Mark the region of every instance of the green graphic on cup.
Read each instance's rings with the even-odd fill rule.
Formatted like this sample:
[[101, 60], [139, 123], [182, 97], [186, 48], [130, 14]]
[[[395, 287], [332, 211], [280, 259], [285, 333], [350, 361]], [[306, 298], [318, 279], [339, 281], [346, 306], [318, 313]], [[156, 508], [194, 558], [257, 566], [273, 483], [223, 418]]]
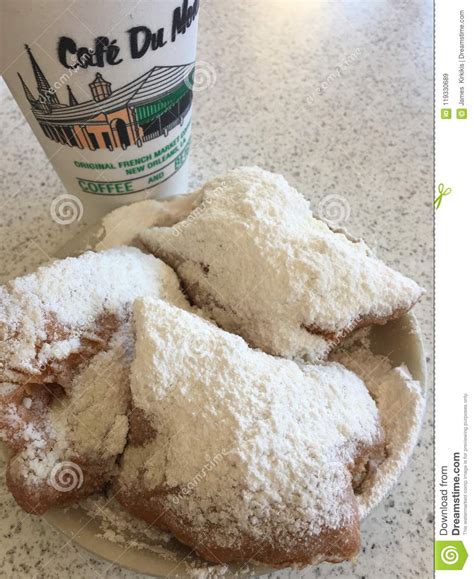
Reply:
[[441, 111], [441, 119], [451, 119], [451, 109], [449, 108], [442, 108]]
[[468, 554], [462, 541], [435, 541], [435, 570], [462, 570], [467, 559]]
[[467, 119], [467, 109], [465, 108], [459, 108], [457, 109], [456, 110], [456, 118], [459, 119]]

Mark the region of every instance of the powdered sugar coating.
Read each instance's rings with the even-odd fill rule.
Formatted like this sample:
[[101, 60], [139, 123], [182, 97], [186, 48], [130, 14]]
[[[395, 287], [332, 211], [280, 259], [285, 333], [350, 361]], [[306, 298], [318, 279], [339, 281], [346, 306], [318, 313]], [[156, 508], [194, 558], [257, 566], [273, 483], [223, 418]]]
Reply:
[[[166, 299], [182, 307], [189, 307], [180, 289], [176, 274], [161, 261], [134, 248], [119, 247], [105, 252], [88, 252], [77, 258], [69, 258], [40, 268], [36, 273], [14, 280], [2, 288], [0, 360], [2, 364], [2, 377], [7, 376], [18, 385], [5, 383], [0, 393], [0, 435], [16, 453], [9, 466], [8, 479], [16, 498], [24, 508], [30, 508], [28, 493], [32, 492], [31, 511], [40, 512], [55, 504], [56, 497], [49, 482], [53, 469], [65, 461], [79, 462], [78, 470], [84, 467], [84, 493], [99, 490], [113, 469], [116, 458], [124, 450], [128, 429], [129, 373], [133, 352], [133, 334], [130, 323], [132, 305], [135, 298], [148, 294]], [[60, 371], [45, 376], [41, 374], [43, 366], [54, 362]], [[32, 392], [33, 399], [26, 396], [21, 401], [22, 384], [34, 384]], [[108, 333], [102, 331], [104, 314], [112, 319]], [[55, 385], [48, 390], [43, 382], [60, 382], [62, 389]], [[96, 345], [85, 352], [88, 341]], [[78, 361], [67, 357], [78, 353]], [[68, 496], [60, 493], [59, 498], [63, 500]]]
[[85, 456], [96, 461], [109, 459], [120, 454], [125, 446], [128, 429], [127, 415], [129, 402], [129, 372], [134, 350], [132, 333], [129, 324], [125, 324], [115, 335], [107, 351], [99, 352], [82, 372], [75, 377], [67, 393], [67, 399], [52, 404], [49, 418], [59, 446], [67, 447], [67, 452], [71, 455]]
[[346, 467], [351, 465], [358, 445], [376, 444], [381, 436], [377, 409], [362, 381], [338, 363], [305, 367], [252, 349], [239, 337], [225, 332], [196, 316], [171, 306], [162, 301], [145, 298], [135, 303], [136, 356], [132, 365], [131, 388], [134, 406], [144, 410], [157, 434], [156, 439], [140, 449], [128, 447], [125, 451], [120, 483], [131, 492], [137, 489], [137, 478], [141, 470], [147, 490], [174, 489], [175, 493], [165, 499], [168, 507], [186, 520], [211, 543], [224, 546], [237, 545], [243, 533], [260, 539], [272, 527], [294, 536], [316, 535], [324, 528], [337, 528], [358, 520], [352, 493], [350, 475]]
[[[383, 425], [389, 456], [379, 466], [371, 485], [367, 486], [362, 494], [356, 494], [360, 517], [364, 518], [393, 487], [413, 452], [422, 422], [425, 403], [424, 388], [414, 380], [406, 368], [393, 368], [389, 358], [371, 353], [370, 330], [367, 328], [354, 337], [343, 342], [330, 358], [345, 365], [363, 379], [370, 393], [377, 398], [380, 420]], [[87, 500], [87, 514], [94, 517], [100, 524], [99, 538], [118, 543], [125, 548], [139, 549], [157, 553], [161, 559], [170, 559], [180, 563], [184, 555], [180, 550], [177, 554], [170, 544], [169, 537], [139, 519], [133, 518], [107, 498], [95, 497]], [[200, 566], [207, 564], [195, 556], [194, 564]], [[205, 576], [211, 576], [214, 567], [204, 570]], [[234, 574], [240, 569], [240, 565], [231, 569]], [[250, 577], [250, 568], [241, 574]], [[94, 507], [97, 502], [99, 508]]]
[[200, 191], [200, 203], [186, 220], [171, 227], [154, 228], [140, 235], [142, 242], [156, 255], [173, 265], [195, 303], [208, 311], [223, 328], [241, 335], [251, 344], [273, 354], [310, 361], [324, 359], [331, 346], [342, 336], [363, 321], [382, 321], [408, 310], [423, 292], [416, 283], [388, 267], [375, 257], [364, 243], [351, 241], [344, 234], [331, 231], [325, 223], [313, 217], [308, 202], [280, 176], [255, 167], [235, 170], [204, 185]]
[[192, 210], [195, 196], [191, 194], [177, 197], [171, 200], [164, 199], [159, 201], [150, 199], [118, 208], [105, 216], [101, 223], [100, 241], [97, 242], [96, 248], [103, 250], [122, 245], [132, 245], [143, 230], [156, 225], [170, 226], [183, 219]]
[[22, 425], [16, 407], [12, 404], [2, 412], [6, 430], [11, 431], [16, 429], [25, 442], [24, 449], [16, 455], [10, 466], [10, 478], [32, 487], [44, 484], [50, 477], [55, 466], [64, 461], [81, 459], [98, 464], [102, 463], [104, 469], [111, 469], [117, 455], [121, 453], [125, 446], [128, 427], [127, 415], [129, 399], [129, 372], [133, 351], [133, 343], [130, 329], [123, 327], [113, 338], [108, 350], [97, 354], [83, 371], [75, 376], [64, 395], [55, 398], [45, 414], [40, 428], [32, 424]]
[[[39, 268], [37, 272], [14, 280], [0, 288], [0, 381], [24, 382], [24, 375], [40, 374], [43, 367], [52, 361], [61, 361], [81, 349], [81, 339], [94, 340], [99, 317], [107, 312], [119, 319], [126, 315], [135, 298], [146, 295], [158, 295], [179, 305], [185, 305], [186, 301], [179, 288], [179, 283], [174, 272], [161, 261], [134, 248], [128, 247], [119, 247], [101, 253], [87, 252], [79, 257], [56, 261], [49, 265]], [[49, 328], [52, 323], [61, 328], [52, 335]]]
[[385, 433], [387, 457], [379, 466], [372, 481], [357, 498], [361, 518], [365, 517], [376, 504], [381, 501], [396, 483], [414, 450], [423, 421], [426, 399], [422, 385], [414, 379], [406, 366], [393, 367], [388, 358], [374, 354], [371, 350], [370, 330], [366, 329], [360, 332], [331, 354], [330, 359], [339, 362], [359, 376], [365, 383], [370, 393], [377, 403], [381, 423]]

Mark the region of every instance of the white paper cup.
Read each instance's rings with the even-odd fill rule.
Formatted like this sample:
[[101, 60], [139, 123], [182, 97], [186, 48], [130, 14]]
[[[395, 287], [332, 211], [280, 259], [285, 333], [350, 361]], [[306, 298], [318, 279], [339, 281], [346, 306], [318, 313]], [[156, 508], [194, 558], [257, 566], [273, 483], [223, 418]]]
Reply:
[[199, 0], [2, 0], [1, 68], [5, 81], [69, 193], [79, 197], [89, 217], [98, 218], [115, 207], [150, 197], [164, 197], [185, 192], [187, 187], [187, 161], [190, 144], [194, 70]]

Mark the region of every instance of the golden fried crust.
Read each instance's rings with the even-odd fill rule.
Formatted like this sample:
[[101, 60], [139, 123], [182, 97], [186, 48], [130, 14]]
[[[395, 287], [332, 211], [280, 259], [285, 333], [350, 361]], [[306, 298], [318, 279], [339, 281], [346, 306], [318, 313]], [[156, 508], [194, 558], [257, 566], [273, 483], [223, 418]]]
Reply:
[[[48, 478], [36, 484], [31, 484], [28, 478], [28, 474], [19, 468], [19, 454], [31, 445], [24, 433], [33, 429], [41, 434], [45, 444], [42, 453], [45, 457], [53, 448], [55, 441], [48, 428], [48, 410], [53, 400], [63, 398], [65, 393], [58, 384], [42, 385], [30, 384], [26, 386], [18, 386], [4, 396], [0, 396], [0, 427], [7, 445], [13, 454], [9, 460], [6, 473], [7, 486], [18, 504], [28, 513], [40, 515], [52, 507], [72, 504], [85, 497], [102, 490], [108, 481], [116, 459], [92, 463], [81, 456], [72, 456], [62, 463], [56, 463], [59, 468], [51, 472]], [[13, 408], [18, 419], [12, 422], [9, 414]], [[22, 402], [26, 399], [30, 401], [28, 409]], [[73, 469], [68, 471], [68, 463], [73, 464]]]
[[[290, 535], [276, 525], [261, 535], [260, 540], [242, 533], [239, 538], [239, 544], [226, 547], [214, 544], [206, 539], [206, 533], [201, 529], [195, 530], [192, 520], [188, 519], [172, 505], [179, 506], [180, 489], [158, 488], [153, 491], [148, 490], [143, 483], [143, 473], [139, 471], [132, 490], [121, 485], [120, 479], [114, 482], [115, 497], [122, 506], [133, 515], [164, 531], [173, 533], [178, 540], [194, 549], [197, 554], [208, 561], [216, 563], [246, 562], [254, 561], [278, 568], [316, 564], [324, 561], [335, 563], [351, 559], [358, 553], [360, 546], [359, 518], [355, 494], [371, 481], [379, 464], [385, 459], [385, 443], [383, 432], [380, 431], [378, 440], [372, 445], [358, 445], [354, 453], [354, 462], [348, 466], [347, 488], [343, 499], [351, 513], [350, 523], [337, 529], [324, 528], [316, 535], [307, 534], [296, 537]], [[152, 428], [143, 412], [136, 409], [134, 420], [130, 420], [129, 451], [134, 447], [138, 448], [153, 436]]]
[[[122, 321], [113, 312], [105, 312], [97, 318], [89, 331], [81, 331], [80, 340], [80, 348], [65, 359], [59, 361], [53, 359], [41, 364], [37, 360], [32, 361], [34, 370], [28, 374], [23, 368], [16, 368], [8, 365], [8, 360], [3, 360], [0, 366], [0, 382], [11, 379], [10, 374], [13, 373], [15, 383], [22, 384], [35, 383], [39, 384], [56, 382], [64, 386], [68, 385], [76, 372], [96, 354], [106, 349], [110, 340]], [[78, 333], [58, 323], [51, 314], [45, 329], [46, 336], [36, 344], [36, 351], [39, 352], [43, 345], [52, 343], [70, 338]], [[18, 332], [8, 330], [2, 339], [12, 341], [19, 339]]]
[[[72, 457], [70, 461], [75, 465], [71, 475], [66, 475], [67, 464], [65, 464], [63, 473], [59, 470], [55, 478], [52, 472], [50, 478], [35, 486], [26, 484], [14, 472], [14, 466], [15, 456], [10, 461], [6, 475], [7, 486], [13, 496], [20, 507], [30, 514], [41, 515], [47, 512], [50, 508], [70, 505], [97, 492], [101, 492], [109, 481], [115, 460], [108, 461], [108, 464], [87, 462], [80, 457]], [[79, 471], [81, 474], [79, 479]]]
[[366, 445], [358, 445], [354, 462], [349, 468], [352, 479], [352, 487], [356, 495], [360, 494], [372, 484], [379, 465], [387, 458], [387, 452], [385, 438], [382, 431], [378, 441], [370, 447]]
[[[27, 512], [40, 515], [53, 507], [68, 505], [102, 490], [109, 481], [115, 464], [115, 458], [93, 462], [86, 457], [67, 453], [67, 460], [57, 459], [58, 470], [50, 473], [48, 478], [32, 484], [27, 470], [28, 458], [23, 466], [20, 453], [34, 447], [27, 433], [34, 429], [45, 443], [40, 453], [45, 461], [54, 448], [55, 438], [49, 427], [49, 410], [53, 401], [67, 404], [65, 393], [70, 386], [74, 378], [90, 361], [98, 353], [107, 349], [111, 338], [119, 324], [119, 319], [111, 313], [101, 315], [95, 332], [81, 336], [82, 351], [70, 355], [66, 360], [46, 365], [38, 370], [38, 375], [24, 375], [25, 383], [16, 386], [5, 395], [0, 397], [0, 431], [5, 443], [13, 453], [8, 465], [6, 475], [7, 486], [19, 505]], [[48, 325], [48, 339], [60, 339], [68, 334], [67, 330], [57, 324]], [[29, 402], [29, 408], [23, 404], [26, 398]], [[73, 470], [69, 470], [68, 463], [73, 463]], [[41, 380], [42, 383], [32, 383], [31, 380]], [[13, 410], [16, 418], [12, 421], [11, 414]]]
[[169, 494], [176, 494], [176, 491], [158, 491], [151, 493], [139, 487], [132, 493], [120, 488], [115, 497], [127, 511], [164, 531], [171, 532], [183, 543], [192, 547], [199, 556], [211, 562], [218, 563], [244, 562], [257, 561], [277, 568], [291, 565], [304, 566], [324, 561], [339, 562], [350, 559], [358, 553], [360, 545], [359, 521], [354, 497], [351, 492], [347, 494], [347, 500], [353, 512], [353, 523], [338, 529], [323, 529], [317, 536], [292, 537], [276, 527], [263, 535], [259, 541], [253, 536], [240, 535], [239, 546], [225, 548], [205, 541], [202, 531], [194, 533], [192, 521], [186, 519], [169, 509], [169, 501], [164, 500]]
[[[24, 386], [15, 386], [5, 394], [0, 396], [0, 428], [4, 441], [12, 452], [16, 454], [24, 449], [29, 444], [23, 435], [28, 425], [43, 432], [46, 427], [46, 415], [48, 407], [53, 397], [57, 386], [52, 384], [47, 387], [37, 384], [29, 384]], [[11, 410], [13, 409], [19, 419], [12, 421], [11, 416]], [[27, 399], [31, 400], [31, 405], [28, 409], [22, 402]]]
[[[362, 316], [357, 319], [349, 326], [337, 332], [332, 332], [319, 327], [316, 323], [308, 324], [302, 324], [301, 328], [313, 335], [322, 337], [327, 343], [327, 345], [322, 360], [326, 360], [329, 355], [344, 339], [360, 329], [374, 325], [384, 325], [389, 322], [398, 319], [410, 311], [421, 298], [421, 294], [406, 307], [396, 309], [388, 316]], [[199, 293], [200, 287], [198, 282], [188, 282], [181, 277], [179, 270], [179, 266], [184, 262], [183, 258], [174, 256], [162, 249], [158, 252], [155, 247], [154, 253], [177, 272], [184, 293], [192, 305], [204, 309], [210, 306], [211, 302], [221, 310], [234, 314], [230, 308], [222, 303], [214, 296], [207, 296], [208, 302], [199, 297]], [[274, 355], [280, 355], [280, 352], [273, 351], [269, 349], [262, 348], [262, 344], [257, 344], [252, 341], [251, 336], [246, 335], [245, 338], [248, 344], [254, 347], [259, 348], [268, 353]], [[201, 262], [199, 264], [205, 277], [209, 270], [208, 265]], [[238, 328], [233, 328], [228, 331], [239, 333]], [[148, 249], [153, 252], [150, 246]], [[190, 262], [196, 264], [191, 259]]]
[[128, 437], [127, 435], [128, 446], [133, 447], [140, 447], [154, 440], [157, 434], [147, 417], [145, 412], [141, 409], [136, 407], [131, 409], [128, 416], [129, 424]]
[[351, 335], [356, 331], [373, 325], [384, 325], [389, 322], [398, 319], [407, 313], [415, 305], [416, 301], [408, 307], [395, 309], [391, 316], [363, 316], [358, 319], [349, 327], [339, 332], [332, 332], [326, 331], [320, 328], [315, 324], [305, 325], [302, 326], [305, 330], [312, 334], [321, 336], [328, 341], [328, 345], [326, 355], [329, 355], [333, 349], [337, 347], [342, 341], [342, 340]]

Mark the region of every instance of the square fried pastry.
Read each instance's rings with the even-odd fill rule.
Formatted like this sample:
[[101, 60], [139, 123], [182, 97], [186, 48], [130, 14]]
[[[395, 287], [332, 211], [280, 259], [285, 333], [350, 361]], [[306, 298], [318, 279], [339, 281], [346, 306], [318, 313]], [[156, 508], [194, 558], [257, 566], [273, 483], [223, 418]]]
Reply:
[[112, 473], [117, 457], [125, 446], [128, 427], [129, 369], [133, 348], [133, 335], [130, 324], [132, 302], [138, 297], [149, 295], [165, 299], [181, 307], [188, 307], [175, 273], [161, 261], [134, 248], [117, 248], [100, 253], [88, 252], [77, 258], [69, 258], [41, 268], [35, 273], [14, 280], [0, 288], [0, 435], [13, 452], [7, 471], [7, 484], [19, 504], [29, 512], [41, 513], [53, 506], [70, 503], [102, 488]]
[[354, 489], [375, 471], [384, 454], [384, 438], [376, 405], [362, 381], [338, 363], [301, 366], [292, 361], [274, 357], [249, 347], [240, 337], [229, 333], [193, 314], [149, 297], [135, 301], [134, 319], [136, 337], [135, 354], [131, 372], [132, 417], [129, 443], [124, 452], [115, 490], [120, 503], [133, 514], [173, 534], [207, 560], [221, 562], [254, 560], [278, 567], [351, 559], [359, 550], [359, 518]]
[[423, 290], [413, 281], [387, 266], [372, 253], [363, 241], [353, 241], [344, 233], [331, 230], [324, 222], [314, 217], [306, 200], [280, 176], [255, 167], [237, 169], [204, 185], [199, 192], [192, 212], [182, 221], [171, 227], [155, 227], [141, 234], [141, 240], [148, 249], [175, 269], [189, 298], [212, 317], [222, 328], [240, 335], [250, 344], [270, 354], [312, 362], [324, 360], [330, 351], [344, 336], [363, 325], [382, 324], [407, 312], [421, 296]]

